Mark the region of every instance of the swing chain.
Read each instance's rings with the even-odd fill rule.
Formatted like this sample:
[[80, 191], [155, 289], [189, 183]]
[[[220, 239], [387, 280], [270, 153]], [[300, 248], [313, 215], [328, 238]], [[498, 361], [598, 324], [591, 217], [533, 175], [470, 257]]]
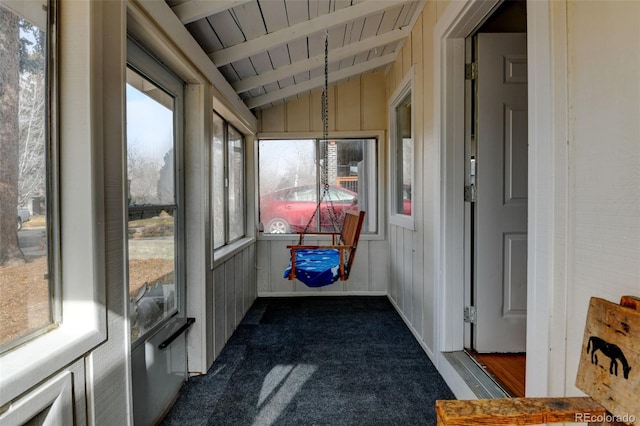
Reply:
[[323, 199], [327, 197], [329, 201], [329, 207], [328, 211], [333, 230], [333, 232], [339, 232], [336, 225], [337, 221], [337, 213], [330, 194], [330, 188], [328, 175], [329, 161], [329, 155], [328, 150], [329, 146], [328, 135], [328, 29], [325, 33], [324, 84], [322, 105], [323, 125], [324, 156], [323, 173], [323, 182], [324, 186]]
[[[330, 187], [328, 173], [328, 166], [329, 160], [328, 149], [329, 145], [328, 136], [328, 31], [325, 31], [324, 80], [324, 84], [321, 99], [321, 116], [323, 128], [322, 135], [323, 162], [321, 166], [321, 179], [323, 186], [323, 191], [318, 201], [318, 204], [305, 227], [301, 236], [301, 242], [304, 241], [304, 236], [321, 208], [321, 204], [323, 200], [328, 199], [329, 203], [328, 212], [331, 224], [333, 228], [333, 232], [339, 232], [336, 225], [338, 216], [330, 194]], [[320, 219], [320, 226], [323, 224]]]

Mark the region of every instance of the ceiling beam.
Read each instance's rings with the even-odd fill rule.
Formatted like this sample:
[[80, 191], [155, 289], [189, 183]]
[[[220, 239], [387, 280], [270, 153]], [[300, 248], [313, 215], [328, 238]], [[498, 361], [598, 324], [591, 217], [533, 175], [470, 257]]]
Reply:
[[[279, 90], [267, 93], [267, 94], [248, 99], [246, 102], [247, 106], [251, 109], [274, 102], [280, 101], [298, 94], [324, 86], [324, 75], [300, 83], [291, 85]], [[328, 79], [328, 83], [333, 83], [383, 66], [394, 61], [397, 56], [397, 52], [395, 52], [364, 62], [355, 65], [329, 74]]]
[[43, 31], [46, 31], [47, 23], [47, 2], [43, 0], [36, 1], [14, 0], [0, 0], [0, 5], [6, 6], [16, 14], [28, 21]]
[[[316, 68], [320, 67], [324, 65], [324, 53], [311, 58], [300, 61], [251, 77], [232, 83], [232, 87], [239, 93], [245, 92], [264, 85]], [[352, 43], [329, 52], [328, 58], [331, 63], [339, 61], [356, 55], [374, 48], [386, 45], [403, 39], [409, 35], [411, 30], [410, 28], [404, 28], [391, 31], [378, 36], [370, 37], [358, 42]]]
[[406, 2], [410, 0], [368, 0], [310, 20], [301, 22], [266, 35], [208, 54], [216, 66], [219, 67], [268, 50], [293, 40], [313, 34], [335, 26], [342, 25], [357, 19], [375, 14], [401, 3]]
[[249, 2], [251, 0], [218, 0], [214, 1], [208, 0], [189, 0], [171, 8], [173, 11], [183, 24], [187, 24], [221, 12], [236, 6]]
[[210, 60], [206, 54], [164, 1], [152, 0], [128, 1], [127, 15], [129, 22], [127, 26], [134, 36], [147, 47], [156, 52], [161, 60], [187, 83], [200, 85], [203, 81], [193, 75], [200, 75], [213, 86], [213, 102], [220, 104], [230, 113], [226, 118], [234, 123], [237, 128], [244, 129], [249, 133], [255, 134], [257, 127], [257, 119]]

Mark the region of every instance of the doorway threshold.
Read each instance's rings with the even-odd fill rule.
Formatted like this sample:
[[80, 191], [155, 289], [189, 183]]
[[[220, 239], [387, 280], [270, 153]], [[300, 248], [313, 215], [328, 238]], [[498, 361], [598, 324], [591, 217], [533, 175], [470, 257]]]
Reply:
[[480, 367], [476, 361], [465, 351], [455, 351], [442, 353], [444, 357], [455, 371], [476, 396], [479, 399], [507, 398], [511, 396], [489, 375], [486, 371]]

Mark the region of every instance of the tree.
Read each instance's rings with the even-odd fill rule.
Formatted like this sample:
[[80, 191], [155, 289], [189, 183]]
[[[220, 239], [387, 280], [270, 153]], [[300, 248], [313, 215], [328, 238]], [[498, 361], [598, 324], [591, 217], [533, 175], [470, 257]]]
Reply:
[[20, 80], [19, 135], [19, 170], [18, 193], [18, 205], [23, 206], [34, 197], [44, 194], [46, 190], [46, 146], [45, 107], [46, 99], [43, 74], [23, 73]]
[[17, 231], [17, 214], [16, 207], [26, 204], [29, 199], [46, 191], [46, 103], [47, 97], [45, 79], [46, 33], [21, 18], [4, 7], [0, 7], [0, 260], [0, 264], [23, 261], [24, 257], [19, 247]]
[[17, 262], [24, 262], [24, 256], [19, 248], [17, 230], [18, 181], [19, 177], [18, 165], [19, 147], [19, 78], [20, 60], [19, 37], [19, 19], [15, 14], [0, 6], [0, 171], [0, 265]]
[[160, 169], [157, 187], [158, 200], [163, 204], [172, 204], [175, 202], [174, 197], [174, 166], [173, 147], [164, 155], [162, 168]]
[[19, 160], [18, 205], [23, 206], [34, 197], [45, 194], [46, 190], [46, 106], [47, 97], [45, 81], [45, 33], [25, 20], [19, 20], [20, 30], [20, 82], [19, 105]]
[[158, 203], [158, 184], [160, 176], [160, 166], [158, 161], [152, 158], [147, 157], [132, 144], [127, 149], [127, 159], [128, 179], [130, 183], [129, 192], [129, 203], [132, 205], [145, 205]]

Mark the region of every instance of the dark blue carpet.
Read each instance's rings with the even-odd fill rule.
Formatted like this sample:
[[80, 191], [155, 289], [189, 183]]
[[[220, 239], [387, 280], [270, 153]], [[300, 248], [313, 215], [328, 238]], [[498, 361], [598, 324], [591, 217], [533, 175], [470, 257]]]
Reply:
[[436, 425], [434, 405], [436, 399], [453, 399], [453, 395], [409, 330], [386, 297], [311, 297], [307, 298], [261, 298], [257, 299], [207, 374], [191, 378], [182, 388], [179, 398], [164, 420], [164, 425]]

